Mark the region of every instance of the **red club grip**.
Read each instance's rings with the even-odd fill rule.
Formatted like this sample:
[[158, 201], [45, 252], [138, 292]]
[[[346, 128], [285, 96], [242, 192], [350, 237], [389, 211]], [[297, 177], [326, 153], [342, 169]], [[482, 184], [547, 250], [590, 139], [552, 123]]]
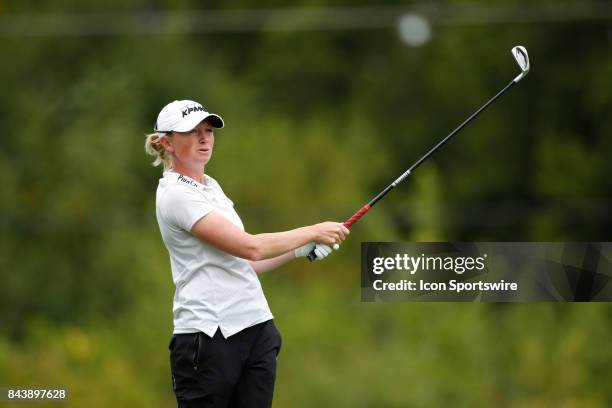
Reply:
[[[370, 204], [366, 204], [358, 211], [351, 217], [346, 221], [343, 223], [346, 228], [350, 229], [352, 225], [356, 222], [364, 215], [368, 212], [371, 207], [371, 205]], [[312, 262], [316, 259], [316, 255], [313, 248], [313, 250], [307, 256], [308, 260]]]
[[346, 221], [344, 223], [345, 227], [349, 229], [350, 229], [352, 225], [356, 222], [364, 215], [368, 212], [371, 207], [371, 205], [370, 204], [366, 204], [358, 211]]

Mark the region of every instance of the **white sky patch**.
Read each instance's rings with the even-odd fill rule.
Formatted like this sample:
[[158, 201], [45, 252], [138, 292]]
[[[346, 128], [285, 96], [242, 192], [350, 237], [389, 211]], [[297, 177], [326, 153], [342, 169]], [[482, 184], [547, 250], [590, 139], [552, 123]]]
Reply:
[[417, 14], [406, 14], [401, 16], [399, 20], [398, 27], [399, 35], [402, 41], [408, 45], [416, 47], [416, 46], [420, 46], [428, 42], [431, 37], [431, 27], [427, 19]]

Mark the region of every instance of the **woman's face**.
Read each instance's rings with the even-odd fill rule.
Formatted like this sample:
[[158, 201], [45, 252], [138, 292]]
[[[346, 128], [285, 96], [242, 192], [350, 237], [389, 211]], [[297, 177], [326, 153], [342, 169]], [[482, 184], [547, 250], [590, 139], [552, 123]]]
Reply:
[[206, 120], [198, 124], [194, 129], [188, 132], [173, 132], [173, 137], [167, 139], [171, 148], [169, 149], [173, 156], [174, 168], [188, 168], [196, 170], [201, 170], [208, 163], [212, 156], [214, 141], [214, 128]]

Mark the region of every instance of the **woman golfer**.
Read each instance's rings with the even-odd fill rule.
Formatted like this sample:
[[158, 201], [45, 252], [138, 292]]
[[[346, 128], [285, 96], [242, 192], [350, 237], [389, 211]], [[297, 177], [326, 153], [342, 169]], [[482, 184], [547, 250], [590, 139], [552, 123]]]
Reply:
[[156, 192], [156, 214], [163, 241], [169, 253], [172, 275], [176, 288], [173, 304], [174, 331], [169, 345], [173, 387], [179, 407], [271, 407], [276, 369], [276, 358], [281, 346], [281, 338], [256, 274], [276, 268], [297, 257], [305, 256], [314, 248], [319, 260], [331, 253], [330, 246], [341, 243], [349, 232], [341, 223], [327, 222], [276, 233], [250, 234], [246, 232], [232, 202], [224, 193], [217, 181], [205, 173], [205, 167], [212, 157], [214, 142], [214, 129], [224, 127], [223, 119], [192, 100], [170, 102], [159, 113], [153, 134], [146, 136], [145, 151], [155, 157], [154, 165], [163, 164], [164, 171]]

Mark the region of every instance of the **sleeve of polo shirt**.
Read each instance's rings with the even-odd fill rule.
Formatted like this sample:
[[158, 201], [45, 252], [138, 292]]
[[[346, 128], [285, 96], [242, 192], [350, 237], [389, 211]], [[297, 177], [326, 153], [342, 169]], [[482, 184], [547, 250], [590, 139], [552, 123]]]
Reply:
[[162, 216], [166, 219], [168, 223], [179, 228], [189, 232], [195, 223], [203, 217], [210, 213], [214, 209], [206, 199], [199, 193], [188, 188], [179, 187], [168, 190], [162, 200], [161, 210]]

